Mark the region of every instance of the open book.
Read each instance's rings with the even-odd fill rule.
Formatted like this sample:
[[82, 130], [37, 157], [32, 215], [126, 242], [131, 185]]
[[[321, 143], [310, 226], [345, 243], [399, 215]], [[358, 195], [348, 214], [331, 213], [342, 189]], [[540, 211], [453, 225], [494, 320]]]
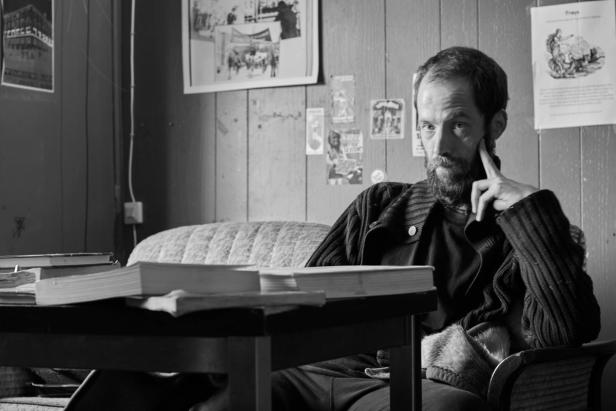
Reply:
[[292, 290], [311, 291], [325, 291], [327, 299], [336, 298], [345, 298], [361, 296], [372, 296], [398, 294], [425, 291], [433, 289], [433, 266], [382, 266], [356, 265], [354, 266], [334, 266], [291, 268], [272, 268], [260, 270], [261, 288], [265, 292]]
[[42, 279], [36, 283], [36, 303], [42, 305], [65, 304], [136, 295], [161, 295], [180, 289], [192, 293], [234, 293], [260, 290], [259, 275], [258, 271], [247, 266], [235, 265], [213, 265], [170, 263], [138, 262], [136, 264], [104, 272], [88, 274]]

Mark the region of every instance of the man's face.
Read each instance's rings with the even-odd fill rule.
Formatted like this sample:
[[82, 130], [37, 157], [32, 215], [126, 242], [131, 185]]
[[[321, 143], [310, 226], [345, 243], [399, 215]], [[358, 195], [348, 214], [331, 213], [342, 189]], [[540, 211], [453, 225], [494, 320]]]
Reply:
[[444, 80], [431, 78], [429, 73], [420, 84], [417, 97], [418, 128], [426, 154], [426, 168], [429, 181], [437, 198], [446, 203], [451, 204], [468, 203], [472, 183], [481, 171], [481, 166], [477, 154], [478, 144], [486, 134], [484, 117], [474, 103], [472, 88], [466, 79], [458, 78]]

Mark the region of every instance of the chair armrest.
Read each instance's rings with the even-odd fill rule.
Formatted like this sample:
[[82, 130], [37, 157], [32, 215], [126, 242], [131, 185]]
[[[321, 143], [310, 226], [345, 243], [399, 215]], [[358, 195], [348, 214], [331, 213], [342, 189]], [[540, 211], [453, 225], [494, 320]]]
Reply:
[[601, 399], [600, 390], [601, 386], [600, 382], [603, 370], [609, 359], [616, 354], [616, 340], [588, 344], [578, 347], [555, 347], [525, 350], [508, 357], [497, 366], [492, 375], [488, 390], [488, 401], [493, 410], [528, 409], [542, 409], [552, 407], [556, 409], [597, 409]]

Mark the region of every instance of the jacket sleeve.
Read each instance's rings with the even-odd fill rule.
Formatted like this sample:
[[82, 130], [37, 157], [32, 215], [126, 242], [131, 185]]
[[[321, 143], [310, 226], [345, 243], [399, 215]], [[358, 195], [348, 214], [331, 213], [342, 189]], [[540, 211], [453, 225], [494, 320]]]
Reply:
[[306, 266], [353, 265], [359, 264], [361, 243], [372, 222], [377, 220], [381, 212], [404, 188], [404, 184], [394, 183], [380, 183], [371, 186], [359, 194], [355, 199], [337, 219], [324, 239], [307, 262]]
[[528, 342], [533, 348], [560, 345], [578, 345], [596, 338], [600, 328], [600, 310], [593, 292], [592, 281], [584, 270], [585, 256], [582, 231], [570, 225], [555, 195], [549, 190], [541, 190], [525, 198], [500, 214], [497, 221], [513, 248], [523, 282], [526, 287], [522, 317], [522, 329], [528, 337]]

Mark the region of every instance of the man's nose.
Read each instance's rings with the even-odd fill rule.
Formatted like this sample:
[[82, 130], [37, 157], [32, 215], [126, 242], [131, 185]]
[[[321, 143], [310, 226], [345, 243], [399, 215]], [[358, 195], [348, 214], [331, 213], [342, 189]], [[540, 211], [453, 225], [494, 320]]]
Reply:
[[449, 140], [447, 137], [446, 133], [442, 127], [437, 127], [434, 134], [433, 139], [434, 143], [433, 147], [433, 151], [435, 155], [442, 155], [448, 153], [449, 149]]

